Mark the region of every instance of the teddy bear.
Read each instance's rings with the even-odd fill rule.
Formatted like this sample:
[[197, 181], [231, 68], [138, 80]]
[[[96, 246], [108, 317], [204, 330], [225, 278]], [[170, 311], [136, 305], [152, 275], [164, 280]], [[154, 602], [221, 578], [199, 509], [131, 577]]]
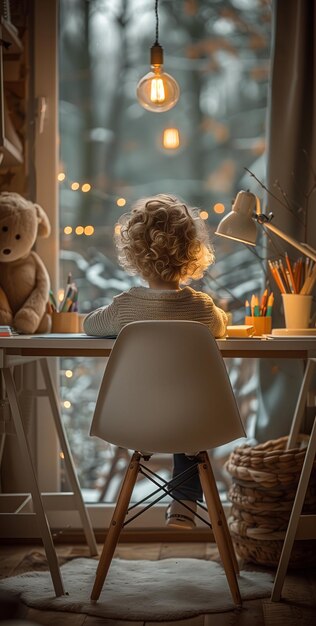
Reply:
[[11, 326], [22, 334], [45, 333], [50, 331], [51, 317], [47, 311], [50, 283], [49, 276], [42, 260], [32, 249], [38, 236], [48, 237], [50, 233], [50, 223], [46, 214], [42, 207], [26, 199], [16, 192], [1, 192], [0, 197], [0, 324]]

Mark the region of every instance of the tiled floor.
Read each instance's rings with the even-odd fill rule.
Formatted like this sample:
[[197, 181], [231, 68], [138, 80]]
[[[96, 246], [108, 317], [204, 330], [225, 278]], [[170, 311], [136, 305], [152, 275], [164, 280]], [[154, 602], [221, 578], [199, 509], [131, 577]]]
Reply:
[[[242, 610], [218, 614], [204, 615], [187, 620], [160, 623], [146, 622], [146, 626], [163, 626], [167, 624], [179, 626], [311, 626], [316, 623], [316, 570], [307, 569], [288, 574], [283, 589], [283, 600], [278, 603], [271, 603], [269, 599], [248, 601], [244, 603]], [[155, 560], [174, 557], [184, 557], [217, 559], [217, 550], [214, 544], [198, 543], [187, 543], [147, 543], [141, 544], [121, 543], [118, 547], [115, 555], [125, 559], [150, 559]], [[12, 545], [8, 546], [0, 545], [0, 574], [1, 578], [14, 575], [33, 569], [47, 569], [42, 547], [37, 545]], [[45, 611], [27, 608], [24, 618], [43, 625], [52, 626], [144, 626], [144, 622], [129, 622], [110, 620], [79, 614]], [[61, 560], [68, 557], [83, 556], [88, 556], [88, 549], [84, 546], [59, 545], [56, 549]]]

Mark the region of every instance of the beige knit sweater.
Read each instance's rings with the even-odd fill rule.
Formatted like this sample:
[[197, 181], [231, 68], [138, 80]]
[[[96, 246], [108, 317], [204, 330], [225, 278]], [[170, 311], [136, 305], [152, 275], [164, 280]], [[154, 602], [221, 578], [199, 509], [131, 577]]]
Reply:
[[115, 296], [111, 305], [99, 308], [87, 315], [84, 321], [83, 327], [86, 334], [97, 336], [117, 335], [123, 326], [133, 321], [166, 319], [173, 320], [190, 320], [205, 323], [216, 338], [224, 336], [227, 323], [226, 313], [215, 305], [211, 297], [203, 292], [198, 292], [189, 287], [177, 290], [161, 290], [142, 287], [133, 287], [128, 291]]

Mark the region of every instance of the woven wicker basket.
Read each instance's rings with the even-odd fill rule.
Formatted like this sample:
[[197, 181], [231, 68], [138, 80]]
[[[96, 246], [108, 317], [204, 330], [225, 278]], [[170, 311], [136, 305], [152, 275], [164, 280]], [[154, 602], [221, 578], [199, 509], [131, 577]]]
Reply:
[[[237, 554], [246, 560], [270, 566], [277, 566], [281, 553], [283, 542], [288, 524], [305, 455], [307, 442], [307, 436], [300, 436], [297, 447], [286, 450], [287, 436], [255, 446], [243, 445], [236, 448], [230, 456], [225, 467], [232, 477], [232, 485], [228, 494], [232, 505], [231, 516], [228, 521], [231, 534], [235, 544]], [[291, 555], [290, 566], [296, 567], [316, 564], [316, 541], [295, 541]], [[304, 504], [303, 513], [316, 513], [316, 460], [315, 460]]]

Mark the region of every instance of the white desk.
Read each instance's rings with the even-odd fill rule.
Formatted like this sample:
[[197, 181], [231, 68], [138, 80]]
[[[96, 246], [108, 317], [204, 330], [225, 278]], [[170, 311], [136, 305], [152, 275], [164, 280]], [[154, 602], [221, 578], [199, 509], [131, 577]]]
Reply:
[[[96, 545], [90, 521], [83, 501], [68, 442], [59, 411], [58, 395], [51, 379], [46, 357], [82, 356], [93, 357], [109, 357], [115, 339], [91, 338], [83, 335], [73, 336], [62, 335], [56, 336], [31, 336], [14, 336], [0, 339], [0, 368], [2, 372], [16, 432], [24, 464], [23, 470], [27, 476], [35, 515], [40, 531], [50, 568], [56, 595], [63, 595], [64, 589], [49, 526], [44, 508], [49, 508], [51, 499], [56, 509], [57, 498], [62, 498], [62, 508], [76, 508], [79, 512], [91, 554], [96, 554]], [[73, 491], [67, 499], [64, 494], [50, 494], [50, 498], [40, 493], [25, 431], [12, 371], [15, 366], [24, 364], [39, 360], [45, 384], [44, 390], [35, 390], [36, 395], [47, 395], [50, 401], [56, 429], [64, 455], [66, 467]], [[316, 361], [316, 337], [303, 337], [299, 339], [276, 337], [272, 339], [251, 338], [239, 339], [221, 339], [217, 342], [223, 357], [304, 359], [308, 363], [293, 420], [289, 443], [294, 442], [300, 426], [313, 367]], [[0, 514], [6, 518], [29, 516], [29, 513], [23, 513], [23, 505], [13, 512]]]
[[[93, 338], [78, 334], [76, 337], [67, 335], [25, 336], [0, 337], [0, 367], [2, 359], [10, 355], [18, 355], [43, 357], [52, 356], [109, 356], [115, 339]], [[269, 358], [269, 357], [306, 359], [312, 356], [316, 356], [316, 336], [298, 338], [276, 337], [272, 339], [250, 338], [240, 339], [218, 339], [217, 343], [224, 357]]]
[[[289, 438], [288, 447], [294, 445], [299, 429], [305, 406], [308, 389], [312, 375], [314, 360], [316, 356], [316, 336], [298, 338], [276, 336], [272, 339], [250, 338], [240, 339], [218, 339], [217, 343], [224, 358], [234, 357], [251, 358], [272, 358], [305, 360], [308, 365], [300, 392], [293, 420]], [[93, 338], [78, 334], [74, 336], [61, 335], [33, 336], [15, 336], [7, 338], [0, 338], [0, 369], [14, 366], [32, 360], [54, 356], [59, 357], [71, 356], [106, 357], [110, 355], [111, 349], [115, 340], [103, 338]]]

